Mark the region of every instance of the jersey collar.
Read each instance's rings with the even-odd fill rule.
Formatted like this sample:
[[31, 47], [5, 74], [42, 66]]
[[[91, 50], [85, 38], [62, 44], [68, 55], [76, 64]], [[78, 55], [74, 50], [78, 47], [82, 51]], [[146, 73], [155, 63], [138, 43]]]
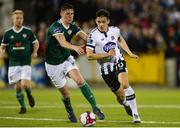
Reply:
[[23, 27], [23, 26], [17, 31], [13, 26], [12, 28], [14, 32], [19, 33], [22, 31]]
[[98, 29], [98, 26], [97, 28], [100, 33], [107, 33], [109, 31], [109, 27], [108, 27], [106, 32], [103, 32]]
[[71, 26], [70, 25], [66, 26], [64, 24], [62, 20], [63, 19], [61, 19], [57, 22], [62, 23], [63, 27], [66, 29], [67, 29]]
[[98, 28], [97, 26], [98, 31], [106, 36], [104, 37], [107, 37], [107, 34], [109, 30], [109, 26], [106, 32], [103, 32], [98, 29]]

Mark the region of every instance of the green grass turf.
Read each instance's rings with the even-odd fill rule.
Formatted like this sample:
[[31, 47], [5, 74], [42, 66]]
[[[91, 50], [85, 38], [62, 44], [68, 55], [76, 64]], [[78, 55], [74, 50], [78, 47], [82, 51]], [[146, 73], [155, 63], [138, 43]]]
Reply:
[[[148, 127], [146, 126], [153, 127], [180, 127], [180, 90], [176, 89], [165, 89], [161, 88], [153, 89], [143, 89], [135, 88], [136, 95], [137, 99], [139, 113], [143, 122], [140, 124], [134, 124], [130, 122], [132, 122], [132, 118], [126, 114], [122, 106], [117, 103], [114, 95], [106, 88], [100, 89], [102, 88], [95, 89], [94, 87], [93, 91], [96, 98], [98, 104], [106, 116], [106, 121], [101, 121], [97, 120], [95, 126], [100, 127]], [[36, 104], [35, 108], [30, 108], [27, 102], [27, 99], [25, 95], [25, 99], [27, 108], [27, 113], [22, 115], [18, 114], [19, 110], [19, 106], [15, 96], [15, 90], [11, 89], [0, 89], [0, 126], [6, 126], [10, 127], [13, 126], [20, 127], [18, 126], [37, 127], [45, 127], [43, 126], [49, 127], [81, 127], [80, 122], [76, 123], [71, 123], [68, 121], [66, 113], [63, 105], [61, 101], [61, 96], [59, 92], [55, 89], [49, 88], [51, 89], [33, 89], [32, 92], [36, 100]], [[71, 89], [71, 100], [74, 107], [75, 114], [78, 118], [81, 113], [87, 110], [91, 110], [90, 106], [84, 98], [81, 93], [79, 89]]]

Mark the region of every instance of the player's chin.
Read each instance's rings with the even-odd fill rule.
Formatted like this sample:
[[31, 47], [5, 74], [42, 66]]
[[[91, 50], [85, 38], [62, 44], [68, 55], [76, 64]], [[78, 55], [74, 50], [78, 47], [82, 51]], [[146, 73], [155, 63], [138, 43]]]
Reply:
[[17, 23], [16, 26], [18, 27], [22, 27], [22, 24], [21, 23]]
[[73, 20], [68, 20], [68, 22], [69, 24], [73, 22]]

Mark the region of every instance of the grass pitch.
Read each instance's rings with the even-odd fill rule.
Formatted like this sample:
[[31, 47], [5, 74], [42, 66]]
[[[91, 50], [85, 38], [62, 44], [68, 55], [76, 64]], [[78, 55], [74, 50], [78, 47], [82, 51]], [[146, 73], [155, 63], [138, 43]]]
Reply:
[[[138, 107], [139, 112], [141, 116], [142, 122], [141, 124], [132, 124], [132, 118], [126, 114], [122, 106], [117, 103], [115, 96], [111, 93], [109, 89], [105, 88], [101, 89], [100, 88], [96, 89], [94, 87], [93, 92], [96, 98], [98, 104], [106, 115], [106, 119], [103, 121], [97, 120], [95, 127], [180, 127], [180, 90], [159, 88], [157, 89], [143, 89], [135, 88], [136, 95]], [[19, 106], [15, 96], [15, 89], [0, 89], [0, 126], [3, 127], [65, 127], [81, 127], [80, 122], [76, 123], [71, 123], [68, 121], [66, 113], [63, 105], [61, 101], [61, 96], [59, 92], [55, 89], [49, 88], [51, 89], [33, 89], [32, 93], [35, 98], [36, 102], [35, 108], [30, 108], [27, 102], [27, 99], [25, 95], [25, 99], [27, 108], [27, 113], [22, 115], [18, 114], [19, 110]], [[79, 115], [87, 110], [91, 110], [90, 106], [84, 98], [81, 93], [79, 89], [71, 89], [71, 99], [74, 110], [77, 117], [79, 118]]]

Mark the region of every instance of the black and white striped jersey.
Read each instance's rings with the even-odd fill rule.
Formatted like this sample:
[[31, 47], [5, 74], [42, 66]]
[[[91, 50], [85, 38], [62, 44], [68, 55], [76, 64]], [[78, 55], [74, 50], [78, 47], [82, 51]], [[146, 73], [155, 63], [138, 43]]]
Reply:
[[87, 45], [86, 47], [94, 51], [94, 53], [100, 54], [101, 53], [105, 53], [112, 49], [115, 49], [116, 54], [117, 55], [113, 57], [108, 59], [103, 59], [97, 60], [100, 66], [100, 70], [102, 74], [103, 71], [103, 74], [109, 74], [110, 71], [113, 71], [114, 65], [114, 64], [119, 62], [120, 60], [124, 60], [123, 55], [120, 49], [119, 50], [118, 39], [121, 36], [120, 31], [120, 29], [118, 27], [110, 26], [109, 25], [108, 30], [106, 33], [102, 32], [99, 31], [98, 28], [94, 28], [90, 33], [88, 37]]

